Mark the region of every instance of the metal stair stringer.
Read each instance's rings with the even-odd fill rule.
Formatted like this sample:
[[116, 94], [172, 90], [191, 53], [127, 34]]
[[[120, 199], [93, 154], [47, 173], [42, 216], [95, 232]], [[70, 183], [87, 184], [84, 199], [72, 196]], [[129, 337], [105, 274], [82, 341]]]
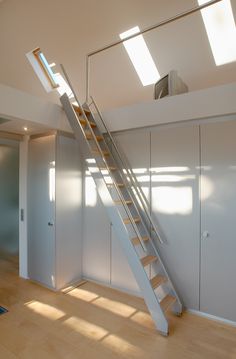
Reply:
[[[113, 225], [117, 238], [119, 239], [125, 253], [129, 264], [142, 293], [148, 308], [157, 328], [160, 332], [166, 335], [168, 334], [168, 322], [165, 316], [164, 311], [165, 307], [172, 305], [173, 296], [167, 294], [161, 302], [156, 294], [154, 285], [157, 286], [161, 284], [162, 280], [162, 276], [160, 275], [150, 280], [145, 269], [146, 261], [151, 260], [155, 257], [150, 251], [150, 245], [146, 247], [140, 242], [144, 250], [148, 251], [147, 256], [143, 258], [139, 258], [138, 254], [132, 241], [132, 237], [130, 231], [125, 223], [124, 219], [121, 214], [120, 207], [116, 205], [108, 186], [100, 170], [102, 166], [107, 165], [106, 161], [99, 145], [95, 139], [98, 149], [98, 153], [94, 154], [94, 150], [91, 149], [90, 141], [86, 139], [85, 132], [82, 126], [79, 118], [66, 94], [64, 94], [60, 99], [72, 128], [78, 141], [80, 149], [85, 159], [87, 159], [87, 165], [94, 180], [100, 197], [105, 207], [109, 218]], [[131, 213], [129, 212], [128, 205], [124, 204], [124, 208], [129, 217], [134, 229], [136, 225], [134, 220]], [[83, 108], [82, 108], [81, 115], [86, 118], [88, 127], [92, 134], [92, 136], [95, 136]], [[115, 189], [120, 196], [119, 189], [114, 182], [116, 188]], [[138, 238], [140, 241], [140, 235], [138, 231]], [[123, 202], [122, 195], [121, 197], [120, 197]]]

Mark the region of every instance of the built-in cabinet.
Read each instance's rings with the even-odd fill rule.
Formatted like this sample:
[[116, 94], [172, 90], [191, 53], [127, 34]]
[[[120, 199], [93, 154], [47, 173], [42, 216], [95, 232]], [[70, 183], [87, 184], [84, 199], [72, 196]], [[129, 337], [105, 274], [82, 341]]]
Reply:
[[[219, 122], [192, 124], [183, 124], [122, 132], [114, 135], [119, 146], [126, 155], [150, 203], [150, 210], [163, 236], [164, 244], [156, 243], [161, 256], [183, 302], [187, 308], [198, 310], [217, 316], [236, 321], [236, 287], [234, 278], [236, 269], [235, 255], [236, 251], [235, 221], [236, 205], [236, 192], [235, 188], [236, 178], [236, 121], [223, 121]], [[85, 222], [88, 228], [84, 235], [84, 261], [92, 255], [96, 262], [92, 270], [85, 263], [85, 276], [135, 293], [139, 291], [119, 244], [112, 232], [104, 210], [94, 188], [94, 200], [92, 208], [85, 204]], [[96, 227], [88, 226], [89, 218], [95, 219]], [[86, 193], [90, 192], [87, 182]], [[96, 250], [100, 243], [102, 250]], [[93, 238], [88, 234], [93, 232]]]
[[55, 134], [32, 138], [29, 142], [28, 218], [29, 227], [28, 232], [28, 266], [29, 278], [39, 282], [50, 288], [59, 289], [64, 287], [81, 279], [82, 273], [82, 176], [81, 161], [77, 143], [74, 139], [62, 134]]
[[156, 222], [163, 236], [164, 244], [160, 244], [156, 242], [163, 261], [172, 279], [176, 286], [176, 288], [186, 307], [194, 309], [199, 309], [199, 257], [200, 245], [199, 241], [200, 233], [199, 173], [199, 126], [179, 126], [181, 127], [163, 128], [151, 132], [151, 164], [150, 168], [151, 182], [151, 203], [152, 215]]
[[236, 162], [236, 121], [207, 124], [201, 126], [201, 234], [201, 267], [200, 290], [200, 310], [209, 313], [213, 315], [222, 317], [236, 322], [236, 282], [235, 278], [236, 268]]

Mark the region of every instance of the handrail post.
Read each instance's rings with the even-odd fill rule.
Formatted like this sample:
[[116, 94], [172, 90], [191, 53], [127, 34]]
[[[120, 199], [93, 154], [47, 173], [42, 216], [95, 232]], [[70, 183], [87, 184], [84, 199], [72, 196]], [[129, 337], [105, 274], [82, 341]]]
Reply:
[[89, 100], [90, 86], [90, 57], [88, 54], [86, 57], [86, 100], [87, 104]]

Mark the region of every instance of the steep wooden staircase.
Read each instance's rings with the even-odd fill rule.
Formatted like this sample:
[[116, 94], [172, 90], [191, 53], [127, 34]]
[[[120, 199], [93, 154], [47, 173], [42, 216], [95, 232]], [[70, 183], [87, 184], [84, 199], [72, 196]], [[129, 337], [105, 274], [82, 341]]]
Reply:
[[[91, 104], [81, 105], [74, 91], [73, 92], [78, 106], [72, 105], [68, 96], [65, 93], [60, 99], [70, 124], [79, 143], [80, 149], [84, 157], [90, 173], [96, 184], [99, 195], [104, 205], [117, 237], [120, 241], [129, 263], [157, 329], [163, 334], [167, 336], [169, 328], [165, 312], [169, 307], [179, 316], [182, 312], [182, 305], [171, 280], [165, 268], [155, 245], [155, 239], [163, 243], [156, 227], [148, 211], [146, 200], [131, 168], [127, 168], [114, 140], [106, 125], [98, 108], [95, 102], [91, 97]], [[68, 77], [65, 73], [68, 82], [72, 90], [72, 86]]]

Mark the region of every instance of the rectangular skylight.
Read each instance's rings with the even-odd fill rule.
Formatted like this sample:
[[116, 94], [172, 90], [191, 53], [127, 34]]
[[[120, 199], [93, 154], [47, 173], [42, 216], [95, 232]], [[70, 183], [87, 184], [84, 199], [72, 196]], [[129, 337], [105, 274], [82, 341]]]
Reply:
[[58, 87], [58, 86], [57, 82], [56, 84], [55, 76], [46, 58], [40, 49], [39, 47], [32, 52], [39, 64], [41, 68], [48, 80], [53, 89]]
[[[160, 76], [157, 69], [149, 50], [144, 39], [142, 35], [140, 35], [132, 39], [125, 41], [123, 44], [128, 54], [139, 77], [144, 87], [145, 86], [153, 84], [159, 80]], [[124, 39], [140, 32], [139, 26], [137, 26], [125, 32], [124, 32], [119, 35], [121, 39]]]
[[[222, 0], [222, 1], [202, 10], [201, 11], [202, 16], [212, 51], [216, 65], [218, 66], [232, 62], [236, 60], [236, 28], [233, 14], [230, 0]], [[210, 1], [208, 0], [198, 0], [198, 4], [202, 5]]]

